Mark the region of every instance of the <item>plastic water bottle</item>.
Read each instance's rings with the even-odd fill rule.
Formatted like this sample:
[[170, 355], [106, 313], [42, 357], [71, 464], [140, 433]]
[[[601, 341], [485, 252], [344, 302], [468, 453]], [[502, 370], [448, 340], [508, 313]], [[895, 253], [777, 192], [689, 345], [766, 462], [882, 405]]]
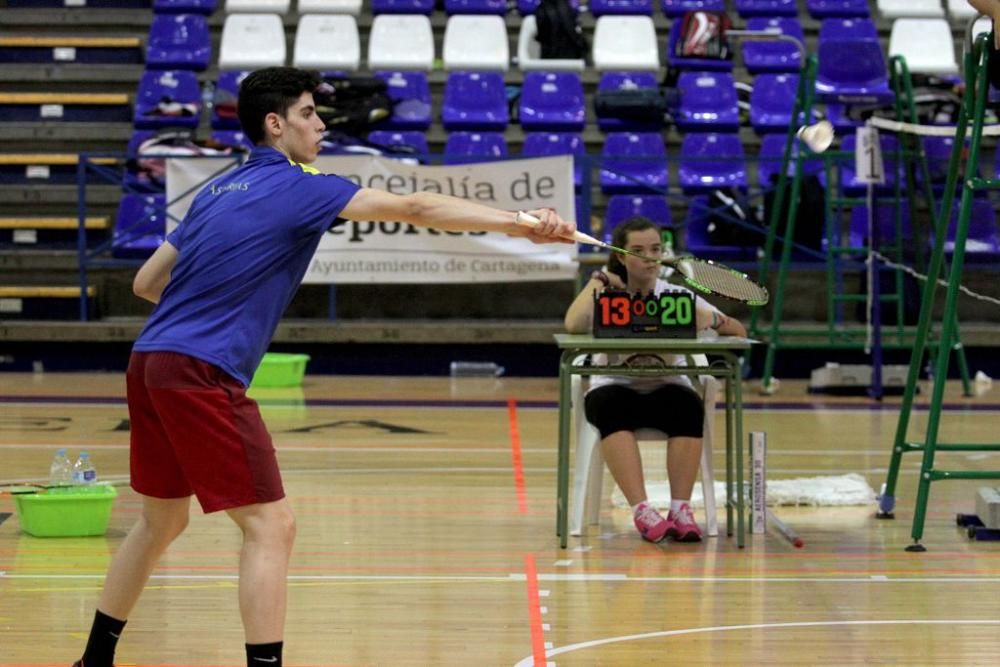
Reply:
[[76, 485], [92, 485], [96, 484], [97, 478], [97, 472], [93, 464], [87, 451], [81, 451], [78, 459], [73, 467], [73, 483]]
[[451, 361], [450, 366], [450, 373], [451, 377], [488, 377], [492, 378], [501, 376], [505, 369], [492, 362]]
[[50, 466], [49, 477], [49, 486], [67, 486], [73, 483], [73, 466], [67, 455], [67, 450], [64, 448], [59, 448], [56, 453]]

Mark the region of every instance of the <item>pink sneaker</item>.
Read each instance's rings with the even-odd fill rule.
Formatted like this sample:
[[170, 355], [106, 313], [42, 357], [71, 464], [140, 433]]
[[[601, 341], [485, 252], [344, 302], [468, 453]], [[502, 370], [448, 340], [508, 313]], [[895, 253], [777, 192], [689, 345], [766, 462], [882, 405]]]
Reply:
[[695, 520], [689, 504], [683, 503], [677, 512], [669, 512], [667, 520], [669, 526], [666, 532], [668, 536], [679, 542], [699, 542], [702, 538], [701, 530]]
[[641, 502], [634, 513], [634, 524], [644, 539], [651, 542], [656, 543], [662, 541], [666, 535], [670, 524], [653, 506], [647, 502]]

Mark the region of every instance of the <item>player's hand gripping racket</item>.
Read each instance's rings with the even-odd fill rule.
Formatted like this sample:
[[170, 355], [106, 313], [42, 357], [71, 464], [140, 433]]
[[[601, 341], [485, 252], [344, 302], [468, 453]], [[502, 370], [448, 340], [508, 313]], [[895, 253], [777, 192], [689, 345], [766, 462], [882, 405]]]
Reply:
[[[763, 306], [769, 302], [769, 294], [766, 288], [752, 280], [744, 273], [717, 263], [692, 257], [662, 258], [649, 257], [605, 243], [580, 231], [576, 231], [572, 237], [575, 241], [604, 248], [608, 250], [637, 257], [649, 261], [657, 262], [675, 269], [689, 286], [703, 293], [720, 296], [741, 302], [751, 306]], [[515, 223], [527, 226], [536, 226], [541, 222], [532, 215], [522, 212], [518, 212]]]

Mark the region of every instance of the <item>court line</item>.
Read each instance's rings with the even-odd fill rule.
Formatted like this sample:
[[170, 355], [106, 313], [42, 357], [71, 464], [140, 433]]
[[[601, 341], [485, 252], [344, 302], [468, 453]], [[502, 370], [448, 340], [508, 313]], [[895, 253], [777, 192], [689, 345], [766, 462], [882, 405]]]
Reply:
[[517, 403], [512, 397], [508, 402], [508, 414], [510, 445], [518, 510], [522, 514], [527, 514], [528, 510], [525, 483], [517, 410]]
[[[603, 645], [644, 639], [743, 630], [759, 630], [816, 627], [835, 627], [873, 625], [877, 626], [894, 625], [1000, 625], [1000, 620], [978, 619], [903, 619], [899, 620], [856, 620], [834, 621], [813, 621], [749, 624], [726, 626], [715, 626], [701, 627], [627, 635], [587, 641], [551, 649], [545, 653], [549, 658], [562, 654]], [[516, 662], [514, 667], [532, 667], [533, 655]]]
[[526, 583], [532, 652], [532, 667], [546, 667], [546, 652], [542, 624], [540, 598], [538, 590], [537, 570], [533, 554], [524, 554], [524, 561], [525, 570], [524, 577]]

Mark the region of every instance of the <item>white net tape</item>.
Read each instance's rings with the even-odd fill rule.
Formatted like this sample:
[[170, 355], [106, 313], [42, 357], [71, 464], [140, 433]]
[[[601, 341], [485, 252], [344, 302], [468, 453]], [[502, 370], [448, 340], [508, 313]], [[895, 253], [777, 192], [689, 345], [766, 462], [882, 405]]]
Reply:
[[[873, 116], [867, 121], [874, 127], [892, 132], [914, 134], [920, 136], [940, 136], [955, 137], [957, 130], [956, 126], [920, 125], [896, 121]], [[988, 125], [983, 127], [983, 136], [1000, 136], [1000, 125]], [[967, 130], [967, 135], [971, 134], [971, 122]]]

